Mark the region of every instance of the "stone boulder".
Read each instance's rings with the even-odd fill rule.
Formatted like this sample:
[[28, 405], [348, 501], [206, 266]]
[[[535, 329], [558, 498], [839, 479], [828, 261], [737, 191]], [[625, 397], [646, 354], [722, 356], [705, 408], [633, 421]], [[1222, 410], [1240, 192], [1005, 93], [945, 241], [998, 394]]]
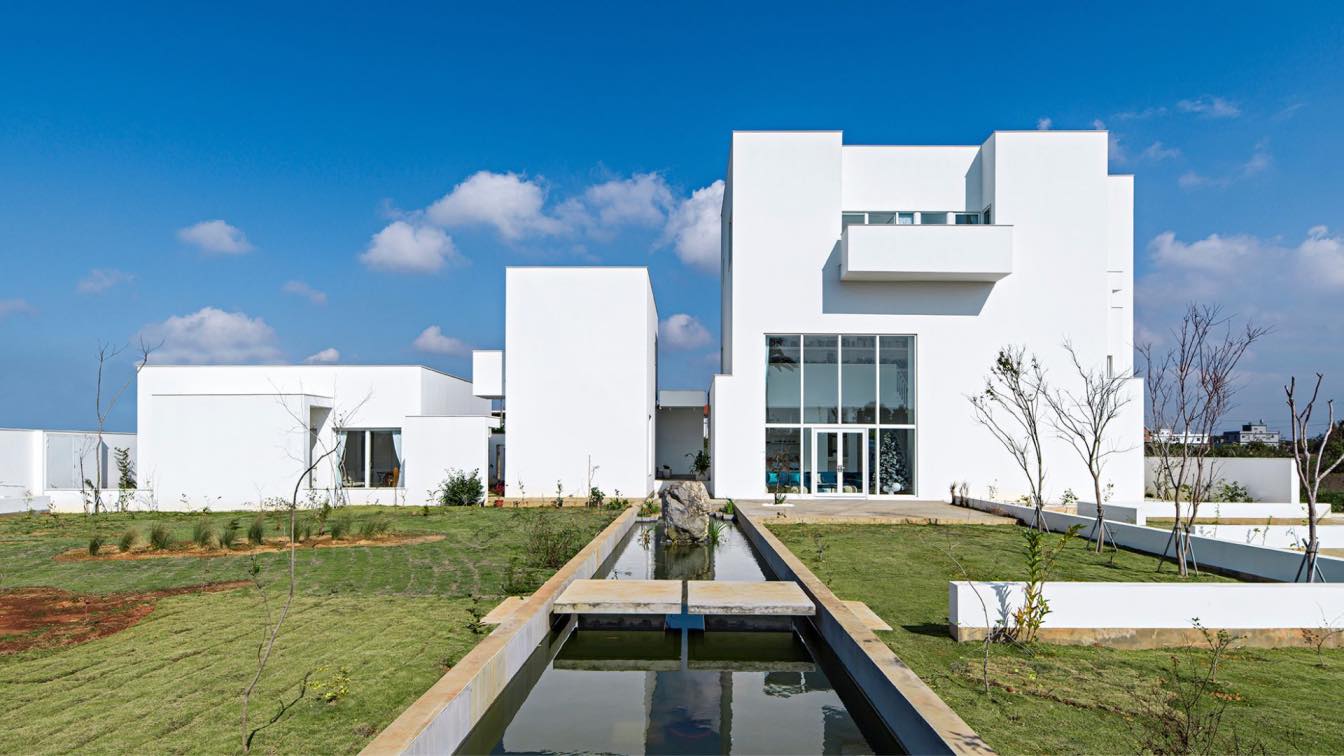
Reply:
[[674, 542], [702, 543], [706, 540], [708, 532], [708, 522], [710, 515], [709, 496], [703, 483], [699, 481], [678, 481], [668, 485], [661, 494], [662, 506], [662, 518], [664, 525], [665, 537]]

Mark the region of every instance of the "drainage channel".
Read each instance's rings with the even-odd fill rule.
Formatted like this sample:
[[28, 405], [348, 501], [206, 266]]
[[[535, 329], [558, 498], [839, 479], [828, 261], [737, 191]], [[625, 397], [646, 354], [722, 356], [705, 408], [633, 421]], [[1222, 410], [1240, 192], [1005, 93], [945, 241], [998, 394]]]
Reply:
[[[462, 743], [458, 752], [504, 754], [535, 753], [899, 753], [898, 743], [804, 617], [772, 617], [758, 623], [744, 617], [725, 622], [688, 612], [687, 583], [681, 583], [680, 612], [657, 616], [613, 617], [556, 614], [553, 628]], [[715, 544], [688, 546], [666, 542], [657, 523], [639, 523], [596, 576], [612, 580], [699, 581], [762, 581], [775, 579], [735, 525], [722, 529]]]

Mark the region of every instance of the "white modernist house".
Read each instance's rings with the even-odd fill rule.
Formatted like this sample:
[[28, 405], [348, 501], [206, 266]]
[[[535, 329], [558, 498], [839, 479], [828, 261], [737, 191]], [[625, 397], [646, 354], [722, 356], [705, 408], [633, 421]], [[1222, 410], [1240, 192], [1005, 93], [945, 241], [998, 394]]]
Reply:
[[[290, 498], [297, 482], [300, 496], [332, 496], [350, 503], [424, 503], [449, 469], [478, 470], [482, 481], [487, 477], [489, 437], [498, 420], [492, 416], [490, 401], [472, 395], [470, 382], [421, 366], [149, 366], [143, 367], [137, 379], [138, 484], [163, 509], [230, 509], [255, 507], [270, 497]], [[303, 472], [318, 462], [309, 476]]]
[[[1119, 373], [1133, 369], [1133, 177], [1109, 174], [1106, 132], [994, 132], [983, 144], [964, 146], [873, 146], [845, 144], [841, 131], [824, 132], [740, 132], [733, 134], [722, 213], [722, 368], [711, 384], [712, 493], [720, 497], [762, 498], [777, 485], [800, 495], [943, 498], [952, 482], [968, 482], [978, 495], [991, 485], [1009, 498], [1025, 491], [1023, 476], [1006, 453], [974, 419], [968, 397], [983, 390], [986, 375], [1000, 347], [1019, 344], [1038, 356], [1052, 380], [1078, 379], [1061, 345], [1070, 341], [1086, 365]], [[1115, 424], [1113, 444], [1125, 450], [1111, 458], [1106, 473], [1118, 502], [1143, 498], [1142, 385], [1136, 378], [1127, 414]], [[1092, 491], [1087, 471], [1062, 441], [1047, 438], [1048, 494]]]
[[92, 504], [92, 486], [98, 486], [101, 500], [106, 507], [115, 508], [124, 494], [119, 488], [118, 452], [123, 452], [132, 470], [137, 464], [135, 433], [104, 432], [100, 439], [97, 432], [30, 429], [0, 429], [0, 513], [55, 510], [62, 511], [82, 511], [87, 497]]
[[505, 492], [510, 497], [547, 497], [559, 491], [566, 496], [585, 496], [590, 486], [641, 498], [655, 486], [655, 436], [657, 401], [657, 312], [647, 268], [637, 267], [511, 267], [506, 270], [505, 345], [503, 351], [478, 351], [473, 354], [473, 382], [477, 396], [503, 400], [505, 409]]

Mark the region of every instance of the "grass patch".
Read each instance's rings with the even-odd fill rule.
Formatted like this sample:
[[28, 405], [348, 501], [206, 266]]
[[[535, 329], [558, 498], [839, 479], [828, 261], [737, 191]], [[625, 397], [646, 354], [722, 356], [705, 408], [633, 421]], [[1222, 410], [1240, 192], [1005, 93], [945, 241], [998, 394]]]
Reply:
[[[392, 535], [442, 536], [437, 540], [412, 545], [298, 550], [299, 593], [262, 686], [253, 700], [254, 719], [266, 720], [280, 695], [292, 697], [305, 672], [327, 669], [313, 679], [345, 670], [344, 692], [336, 701], [314, 692], [285, 719], [258, 735], [253, 747], [263, 753], [329, 753], [358, 751], [484, 636], [470, 630], [476, 612], [502, 600], [508, 564], [529, 560], [527, 534], [512, 509], [453, 508], [422, 517], [418, 509], [351, 507], [340, 512], [355, 524], [379, 517]], [[0, 753], [238, 751], [239, 694], [252, 667], [264, 620], [260, 595], [249, 587], [220, 593], [172, 595], [161, 599], [147, 617], [121, 632], [76, 646], [0, 655], [0, 685], [8, 705], [6, 727], [0, 728]], [[251, 554], [133, 560], [57, 561], [55, 555], [88, 545], [91, 531], [114, 542], [137, 523], [132, 515], [108, 515], [37, 515], [0, 518], [0, 563], [5, 564], [3, 589], [45, 585], [81, 593], [104, 594], [157, 590], [248, 578]], [[171, 543], [189, 542], [199, 522], [222, 535], [237, 513], [179, 515], [156, 512], [151, 522], [162, 527]], [[607, 511], [578, 509], [548, 513], [584, 535], [583, 544], [613, 519]], [[287, 554], [256, 553], [274, 609], [283, 592]], [[274, 518], [264, 519], [268, 538], [286, 535], [274, 531]]]
[[[862, 600], [895, 629], [877, 635], [997, 750], [1007, 753], [1110, 753], [1138, 751], [1141, 733], [1136, 723], [1143, 697], [1149, 696], [1175, 656], [1193, 668], [1205, 663], [1207, 652], [1199, 649], [1122, 650], [1037, 644], [1030, 652], [999, 644], [992, 648], [990, 671], [992, 693], [986, 696], [980, 674], [981, 645], [954, 643], [947, 630], [947, 581], [963, 578], [945, 552], [949, 547], [975, 580], [1024, 580], [1021, 529], [1016, 527], [960, 525], [769, 525], [782, 541], [842, 598]], [[1320, 724], [1337, 719], [1339, 701], [1332, 692], [1344, 686], [1344, 650], [1325, 650], [1320, 660], [1311, 649], [1239, 649], [1220, 665], [1219, 682], [1240, 698], [1229, 704], [1224, 720], [1225, 733], [1237, 732], [1244, 748], [1259, 744], [1270, 752], [1344, 752], [1344, 732]], [[1055, 562], [1053, 581], [1180, 581], [1170, 564], [1158, 574], [1154, 557], [1127, 552], [1097, 556], [1080, 541], [1069, 545]], [[1227, 579], [1206, 574], [1192, 580], [1219, 581]]]

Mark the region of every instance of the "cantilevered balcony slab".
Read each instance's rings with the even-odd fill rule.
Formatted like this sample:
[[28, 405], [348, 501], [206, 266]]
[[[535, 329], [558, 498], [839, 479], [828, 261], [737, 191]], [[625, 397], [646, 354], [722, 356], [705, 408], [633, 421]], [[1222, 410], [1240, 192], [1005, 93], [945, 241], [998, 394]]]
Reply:
[[1011, 274], [1013, 265], [1013, 227], [1001, 225], [850, 225], [844, 229], [841, 244], [841, 278], [845, 281], [916, 281], [995, 282]]

